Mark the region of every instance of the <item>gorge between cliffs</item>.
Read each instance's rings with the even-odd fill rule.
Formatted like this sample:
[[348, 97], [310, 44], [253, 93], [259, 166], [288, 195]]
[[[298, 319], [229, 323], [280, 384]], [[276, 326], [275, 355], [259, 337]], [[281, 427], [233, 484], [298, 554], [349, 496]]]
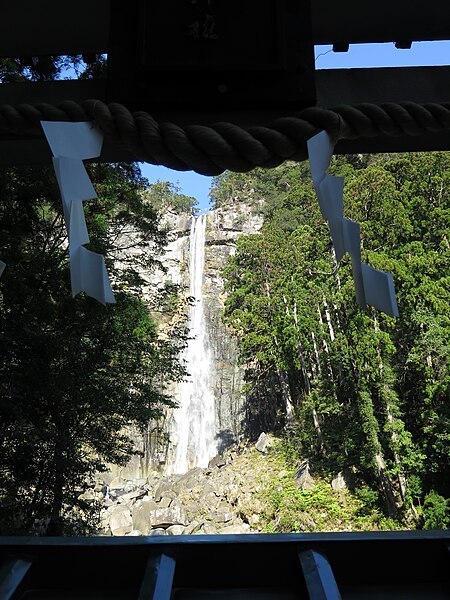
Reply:
[[[245, 407], [242, 389], [244, 382], [242, 369], [238, 364], [238, 349], [236, 340], [221, 319], [225, 297], [222, 271], [229, 257], [234, 253], [236, 240], [239, 236], [258, 232], [263, 222], [262, 216], [249, 205], [240, 202], [236, 207], [225, 209], [219, 208], [198, 216], [170, 213], [165, 216], [164, 226], [169, 230], [170, 240], [161, 259], [166, 272], [153, 274], [148, 279], [149, 295], [163, 281], [178, 286], [182, 297], [181, 310], [172, 318], [184, 320], [188, 333], [187, 344], [182, 357], [188, 374], [181, 383], [171, 385], [169, 392], [179, 408], [166, 410], [164, 417], [157, 423], [150, 423], [147, 432], [131, 432], [138, 452], [125, 467], [111, 466], [111, 478], [142, 479], [156, 469], [164, 475], [181, 474], [195, 467], [207, 467], [210, 460], [239, 442], [245, 431]], [[170, 327], [171, 323], [166, 321], [161, 324], [161, 328]]]

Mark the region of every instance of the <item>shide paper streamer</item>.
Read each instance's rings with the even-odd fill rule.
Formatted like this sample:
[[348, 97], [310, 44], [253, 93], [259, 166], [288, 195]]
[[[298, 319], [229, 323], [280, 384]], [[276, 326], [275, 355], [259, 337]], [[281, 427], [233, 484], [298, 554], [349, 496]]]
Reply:
[[308, 150], [311, 173], [323, 218], [328, 221], [331, 236], [338, 263], [348, 251], [351, 258], [357, 303], [364, 308], [368, 304], [393, 317], [399, 317], [392, 275], [375, 269], [361, 262], [360, 231], [360, 225], [343, 217], [343, 198], [344, 178], [332, 176], [326, 172], [329, 166], [334, 147], [328, 134], [324, 130], [308, 140]]
[[103, 136], [92, 123], [82, 122], [75, 123], [65, 122], [50, 122], [42, 121], [41, 124], [52, 152], [55, 172], [61, 194], [65, 221], [69, 239], [70, 268], [72, 292], [72, 297], [82, 291], [104, 304], [116, 302], [112, 292], [103, 256], [90, 251], [83, 246], [89, 242], [82, 201], [98, 198], [82, 161], [99, 156], [103, 141]]
[[1, 277], [6, 266], [6, 262], [5, 264], [4, 262], [0, 260], [0, 277]]

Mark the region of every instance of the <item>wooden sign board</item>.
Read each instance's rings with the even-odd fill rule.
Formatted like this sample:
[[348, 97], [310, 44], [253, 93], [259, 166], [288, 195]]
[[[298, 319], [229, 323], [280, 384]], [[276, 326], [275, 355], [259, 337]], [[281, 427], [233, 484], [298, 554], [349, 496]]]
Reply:
[[108, 101], [120, 102], [135, 110], [179, 110], [278, 109], [298, 110], [315, 104], [314, 61], [309, 0], [132, 0], [125, 5], [121, 0], [112, 0], [111, 6], [108, 63]]

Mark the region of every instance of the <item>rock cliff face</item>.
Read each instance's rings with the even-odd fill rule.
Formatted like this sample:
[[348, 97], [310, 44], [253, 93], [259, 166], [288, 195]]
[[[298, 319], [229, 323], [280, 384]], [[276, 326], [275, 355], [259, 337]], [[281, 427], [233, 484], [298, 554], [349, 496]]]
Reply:
[[[221, 320], [225, 297], [224, 286], [221, 273], [230, 255], [234, 253], [236, 240], [239, 235], [257, 232], [262, 224], [262, 217], [255, 215], [251, 208], [244, 204], [237, 204], [233, 210], [215, 209], [206, 215], [206, 223], [203, 272], [202, 297], [202, 306], [205, 331], [204, 342], [205, 361], [208, 354], [209, 368], [208, 387], [214, 399], [215, 421], [215, 453], [222, 454], [226, 448], [238, 442], [243, 426], [243, 405], [241, 393], [242, 382], [242, 371], [237, 364], [238, 349], [235, 341]], [[194, 270], [192, 251], [189, 238], [192, 220], [188, 223], [178, 220], [173, 229], [175, 239], [169, 251], [172, 268], [173, 281], [181, 284], [184, 290], [189, 290], [189, 286]], [[174, 417], [168, 414], [167, 431], [170, 440], [178, 439], [174, 430], [177, 425]], [[174, 449], [169, 443], [167, 455], [167, 469], [171, 470]], [[182, 386], [178, 386], [174, 391], [176, 401], [181, 403]], [[196, 466], [195, 459], [189, 462], [189, 468]], [[189, 361], [186, 368], [190, 371]], [[194, 299], [199, 302], [199, 298]]]
[[234, 211], [218, 209], [210, 212], [207, 219], [204, 278], [203, 288], [205, 317], [213, 360], [211, 366], [211, 380], [216, 406], [216, 432], [218, 444], [218, 452], [221, 453], [232, 444], [239, 440], [244, 425], [243, 403], [241, 388], [243, 383], [242, 370], [237, 364], [238, 349], [236, 342], [221, 320], [225, 300], [224, 285], [221, 272], [230, 256], [234, 253], [236, 240], [239, 235], [258, 232], [262, 224], [262, 216], [253, 214], [249, 206], [239, 204]]
[[[211, 210], [206, 216], [202, 296], [205, 331], [205, 344], [210, 360], [208, 384], [214, 398], [216, 453], [221, 454], [228, 448], [239, 441], [243, 427], [242, 370], [237, 364], [238, 349], [235, 341], [221, 320], [225, 297], [224, 286], [221, 273], [229, 257], [235, 250], [236, 239], [243, 234], [256, 233], [262, 225], [262, 216], [255, 213], [254, 209], [244, 203], [236, 203], [233, 208]], [[126, 467], [112, 469], [111, 477], [123, 477], [129, 479], [146, 478], [152, 469], [159, 468], [164, 472], [172, 472], [175, 459], [175, 450], [173, 442], [177, 439], [175, 412], [169, 410], [163, 422], [151, 425], [146, 433], [134, 435], [136, 447], [140, 452]], [[167, 214], [165, 222], [170, 231], [171, 240], [162, 259], [168, 273], [149, 277], [149, 288], [167, 281], [180, 285], [186, 298], [190, 295], [190, 281], [193, 267], [190, 252], [190, 237], [192, 218], [182, 215]], [[182, 385], [176, 385], [170, 391], [176, 402], [181, 403]], [[183, 314], [176, 317], [187, 319], [188, 307], [186, 302]], [[196, 467], [195, 460], [189, 462], [189, 468]], [[188, 373], [191, 367], [187, 364]]]

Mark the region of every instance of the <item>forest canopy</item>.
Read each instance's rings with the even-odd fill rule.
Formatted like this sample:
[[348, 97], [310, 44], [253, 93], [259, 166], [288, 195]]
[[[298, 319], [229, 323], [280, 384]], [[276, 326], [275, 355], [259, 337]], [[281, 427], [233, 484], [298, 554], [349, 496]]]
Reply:
[[375, 268], [393, 273], [401, 318], [395, 320], [370, 308], [362, 311], [356, 304], [349, 260], [345, 258], [338, 268], [333, 253], [327, 227], [320, 214], [307, 164], [285, 164], [273, 170], [257, 170], [249, 174], [226, 173], [213, 180], [212, 197], [216, 209], [244, 199], [265, 216], [261, 233], [238, 238], [237, 250], [224, 272], [228, 294], [223, 317], [239, 339], [240, 361], [245, 368], [249, 401], [256, 415], [271, 388], [278, 400], [278, 412], [272, 410], [272, 426], [288, 426], [287, 443], [294, 456], [308, 457], [323, 472], [341, 471], [358, 482], [358, 487], [381, 499], [389, 517], [445, 527], [449, 525], [450, 439], [450, 153], [413, 153], [394, 155], [334, 157], [329, 173], [345, 176], [344, 215], [360, 223], [362, 260]]
[[83, 204], [91, 241], [88, 248], [105, 255], [117, 304], [105, 306], [83, 294], [71, 298], [68, 243], [58, 188], [51, 168], [18, 167], [0, 170], [0, 256], [7, 265], [0, 282], [0, 533], [32, 532], [35, 523], [44, 520], [46, 534], [85, 533], [95, 530], [94, 508], [83, 501], [82, 494], [92, 483], [94, 475], [105, 470], [108, 463], [125, 464], [135, 449], [125, 430], [130, 425], [143, 428], [173, 402], [167, 392], [168, 383], [182, 379], [185, 371], [179, 357], [185, 338], [183, 329], [168, 331], [162, 339], [153, 315], [172, 310], [177, 289], [160, 286], [150, 294], [143, 294], [145, 279], [159, 263], [159, 256], [167, 242], [167, 232], [160, 226], [161, 215], [151, 201], [152, 193], [167, 204], [177, 199], [174, 190], [151, 189], [135, 165], [88, 165], [99, 199]]

